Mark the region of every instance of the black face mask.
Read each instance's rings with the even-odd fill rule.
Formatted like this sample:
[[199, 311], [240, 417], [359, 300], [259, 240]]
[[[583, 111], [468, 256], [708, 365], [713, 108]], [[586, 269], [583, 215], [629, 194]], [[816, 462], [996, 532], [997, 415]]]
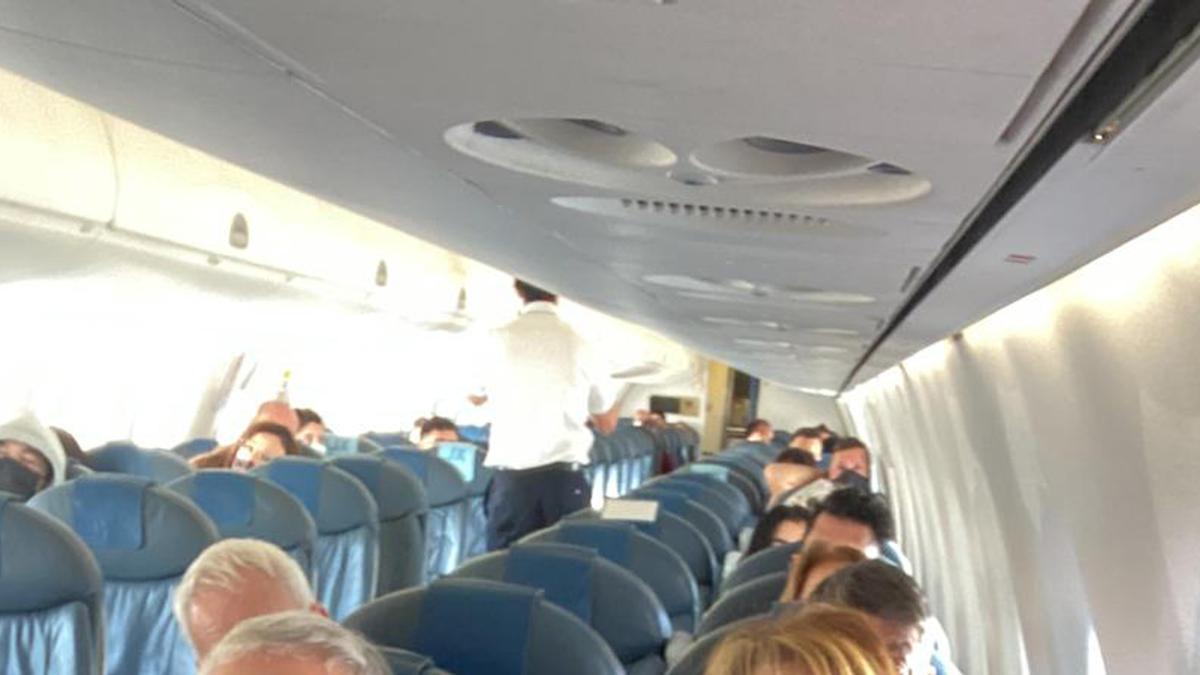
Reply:
[[856, 488], [865, 492], [870, 492], [870, 482], [868, 478], [854, 471], [846, 470], [841, 473], [835, 482], [842, 485]]
[[16, 459], [3, 456], [0, 460], [0, 491], [11, 493], [22, 500], [27, 500], [35, 494], [42, 479], [40, 475]]

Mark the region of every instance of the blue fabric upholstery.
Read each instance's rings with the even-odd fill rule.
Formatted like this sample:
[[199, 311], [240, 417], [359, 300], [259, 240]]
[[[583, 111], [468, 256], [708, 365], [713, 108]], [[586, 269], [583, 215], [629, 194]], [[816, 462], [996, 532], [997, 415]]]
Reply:
[[102, 576], [98, 564], [83, 542], [61, 522], [0, 493], [0, 670], [7, 673], [68, 673], [84, 675], [97, 675], [102, 672], [103, 634]]
[[762, 473], [763, 466], [747, 458], [728, 453], [722, 453], [715, 455], [705, 456], [702, 460], [704, 464], [722, 466], [737, 474], [755, 488], [751, 498], [755, 503], [756, 512], [760, 512], [766, 502], [769, 495], [769, 491]]
[[722, 589], [722, 593], [727, 593], [743, 584], [766, 575], [787, 571], [792, 556], [800, 551], [802, 547], [801, 541], [795, 543], [769, 547], [741, 560], [738, 565], [725, 580]]
[[427, 656], [401, 649], [389, 647], [377, 647], [389, 667], [392, 675], [450, 675], [445, 671], [437, 668], [432, 659]]
[[732, 622], [747, 618], [768, 614], [776, 604], [787, 582], [788, 572], [784, 571], [762, 576], [740, 585], [726, 593], [706, 612], [696, 633], [697, 636], [704, 635]]
[[708, 540], [718, 558], [722, 560], [726, 553], [735, 549], [735, 542], [725, 522], [708, 508], [689, 498], [683, 492], [652, 484], [635, 491], [633, 497], [639, 499], [650, 499], [658, 502], [661, 508], [683, 518], [694, 525]]
[[570, 613], [543, 599], [540, 591], [492, 581], [458, 578], [437, 580], [427, 587], [396, 592], [366, 605], [345, 620], [345, 624], [379, 645], [413, 651], [431, 657], [438, 666], [459, 675], [624, 675], [624, 670], [613, 652], [595, 632]]
[[426, 574], [428, 580], [448, 573], [456, 567], [463, 557], [463, 535], [468, 506], [467, 482], [453, 465], [429, 452], [394, 447], [385, 449], [381, 454], [386, 459], [398, 462], [412, 471], [424, 484], [430, 505], [425, 528]]
[[662, 653], [671, 628], [666, 611], [652, 589], [631, 572], [603, 558], [593, 549], [568, 545], [523, 543], [470, 561], [454, 572], [452, 577], [488, 579], [540, 589], [547, 600], [569, 611], [595, 629], [627, 668], [636, 666], [642, 673], [661, 673], [665, 668]]
[[479, 426], [465, 425], [458, 428], [459, 437], [466, 441], [482, 446], [486, 447], [490, 438], [490, 426]]
[[186, 460], [173, 453], [166, 451], [139, 448], [127, 443], [111, 443], [88, 453], [90, 466], [94, 471], [126, 474], [145, 477], [159, 483], [165, 483], [190, 473], [191, 469]]
[[565, 519], [556, 526], [530, 534], [522, 543], [540, 543], [555, 542], [593, 549], [603, 558], [629, 571], [651, 588], [665, 609], [672, 625], [675, 629], [691, 632], [698, 621], [701, 604], [699, 592], [695, 579], [681, 557], [662, 543], [640, 532], [632, 525], [626, 522], [577, 519]]
[[199, 438], [186, 441], [178, 445], [172, 449], [173, 453], [185, 459], [189, 459], [212, 450], [218, 446], [217, 440], [206, 438]]
[[494, 470], [483, 465], [484, 455], [480, 448], [472, 443], [441, 443], [436, 450], [436, 454], [457, 467], [467, 483], [466, 511], [463, 526], [461, 559], [467, 559], [487, 552], [486, 532], [487, 517], [484, 505], [485, 498]]
[[401, 432], [367, 432], [361, 436], [375, 443], [384, 448], [391, 447], [402, 447], [415, 449], [407, 433]]
[[429, 508], [425, 489], [417, 477], [405, 467], [376, 455], [355, 454], [336, 458], [332, 463], [361, 481], [373, 495], [378, 506], [380, 543], [379, 570], [376, 596], [422, 584], [425, 579], [425, 564], [423, 523]]
[[693, 480], [676, 478], [672, 475], [654, 481], [644, 487], [667, 490], [679, 493], [707, 509], [717, 516], [730, 534], [731, 543], [735, 542], [739, 532], [745, 524], [749, 513], [749, 509], [743, 509], [741, 501], [731, 502], [726, 495], [709, 485]]
[[170, 482], [167, 487], [189, 498], [207, 514], [216, 526], [222, 538], [255, 538], [274, 543], [298, 561], [310, 579], [315, 579], [313, 566], [317, 539], [316, 525], [302, 503], [282, 488], [258, 476], [231, 470], [203, 470]]
[[128, 675], [153, 672], [194, 673], [193, 655], [171, 614], [171, 595], [182, 574], [199, 553], [219, 537], [215, 526], [200, 509], [178, 494], [140, 477], [111, 474], [89, 475], [39, 493], [29, 504], [71, 526], [91, 549], [105, 578], [104, 603], [108, 634], [106, 645], [106, 672], [112, 675]]
[[314, 566], [317, 578], [316, 595], [334, 618], [339, 620], [375, 595], [379, 556], [379, 515], [375, 501], [365, 486], [353, 476], [331, 464], [308, 458], [290, 456], [277, 459], [255, 469], [254, 473], [261, 476], [285, 489], [302, 503], [315, 522], [318, 534]]

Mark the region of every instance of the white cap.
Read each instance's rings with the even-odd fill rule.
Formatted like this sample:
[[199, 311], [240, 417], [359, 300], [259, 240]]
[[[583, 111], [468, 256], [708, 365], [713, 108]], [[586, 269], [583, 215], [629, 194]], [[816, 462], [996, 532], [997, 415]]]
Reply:
[[27, 445], [41, 453], [47, 460], [52, 468], [53, 476], [52, 485], [57, 485], [65, 481], [66, 454], [57, 436], [30, 413], [25, 413], [0, 425], [0, 441], [5, 440], [16, 441]]

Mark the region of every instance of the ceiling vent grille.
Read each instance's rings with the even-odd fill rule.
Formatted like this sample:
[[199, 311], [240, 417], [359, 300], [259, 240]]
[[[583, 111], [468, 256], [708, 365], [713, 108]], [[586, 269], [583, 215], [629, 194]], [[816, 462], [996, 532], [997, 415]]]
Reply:
[[629, 198], [621, 198], [620, 203], [622, 209], [633, 213], [668, 215], [677, 217], [722, 219], [751, 222], [785, 222], [808, 227], [828, 227], [838, 224], [826, 218], [786, 211], [725, 206], [676, 201]]

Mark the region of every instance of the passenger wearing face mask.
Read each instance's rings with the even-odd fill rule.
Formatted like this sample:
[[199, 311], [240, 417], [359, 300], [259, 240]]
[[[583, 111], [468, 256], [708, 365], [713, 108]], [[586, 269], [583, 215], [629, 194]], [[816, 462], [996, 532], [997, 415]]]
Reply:
[[830, 459], [827, 476], [808, 483], [798, 488], [792, 489], [779, 495], [774, 504], [806, 506], [824, 499], [835, 490], [844, 487], [851, 487], [870, 493], [870, 452], [862, 441], [852, 437], [838, 438]]
[[282, 456], [289, 455], [301, 455], [301, 450], [290, 431], [282, 425], [270, 422], [256, 422], [249, 427], [236, 442], [189, 459], [189, 463], [196, 469], [227, 468], [247, 471]]
[[32, 415], [26, 414], [17, 417], [0, 426], [0, 492], [7, 492], [25, 501], [38, 492], [65, 480], [66, 458], [63, 448], [55, 434]]
[[310, 409], [296, 408], [295, 412], [299, 421], [299, 429], [295, 435], [296, 441], [303, 445], [316, 451], [322, 455], [326, 454], [323, 442], [327, 429], [323, 420], [316, 412]]

